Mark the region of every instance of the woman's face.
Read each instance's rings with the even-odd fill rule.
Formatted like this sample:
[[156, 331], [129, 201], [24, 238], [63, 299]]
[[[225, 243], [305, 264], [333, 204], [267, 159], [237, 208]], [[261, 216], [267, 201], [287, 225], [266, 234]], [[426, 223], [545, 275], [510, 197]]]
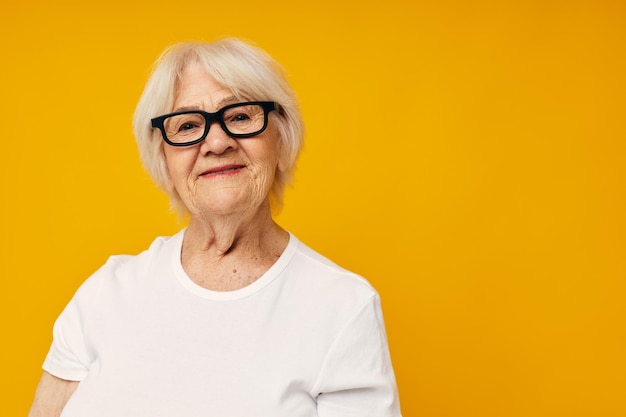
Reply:
[[[173, 185], [192, 215], [231, 214], [229, 213], [255, 211], [267, 200], [273, 182], [276, 169], [282, 169], [284, 165], [280, 159], [279, 139], [276, 127], [270, 118], [269, 125], [265, 131], [254, 137], [242, 139], [233, 139], [226, 134], [218, 123], [212, 124], [205, 140], [199, 144], [187, 147], [175, 147], [164, 144], [164, 153], [170, 177]], [[199, 65], [193, 65], [184, 71], [177, 89], [172, 112], [193, 109], [215, 112], [226, 105], [239, 102], [230, 90], [220, 85]]]

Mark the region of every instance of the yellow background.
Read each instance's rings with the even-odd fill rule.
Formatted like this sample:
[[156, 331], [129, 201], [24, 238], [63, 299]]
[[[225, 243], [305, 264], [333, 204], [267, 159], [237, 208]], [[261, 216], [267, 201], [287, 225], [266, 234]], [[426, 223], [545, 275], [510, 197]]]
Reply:
[[138, 253], [156, 236], [172, 234], [181, 226], [140, 166], [130, 127], [131, 116], [152, 62], [166, 45], [183, 40], [209, 40], [229, 34], [254, 41], [284, 65], [301, 100], [307, 127], [307, 145], [279, 222], [321, 253], [365, 276], [380, 290], [405, 417], [626, 416], [625, 258], [626, 160], [625, 129], [626, 7], [622, 1], [412, 1], [408, 0], [224, 1], [113, 1], [85, 7], [83, 1], [3, 1], [0, 7], [0, 115], [1, 247], [0, 314], [2, 322], [0, 416], [26, 415], [50, 340], [53, 321], [81, 282], [113, 253]]

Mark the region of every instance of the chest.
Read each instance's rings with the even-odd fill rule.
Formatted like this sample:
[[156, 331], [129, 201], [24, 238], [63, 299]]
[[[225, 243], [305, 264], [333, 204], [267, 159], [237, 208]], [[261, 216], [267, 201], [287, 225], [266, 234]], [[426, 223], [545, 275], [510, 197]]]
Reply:
[[[333, 336], [325, 334], [322, 324], [316, 324], [309, 308], [299, 303], [281, 301], [279, 296], [234, 302], [211, 302], [187, 296], [174, 288], [156, 287], [136, 293], [125, 292], [113, 294], [94, 311], [86, 326], [86, 339], [93, 361], [89, 376], [82, 384], [85, 391], [110, 393], [111, 397], [106, 403], [132, 400], [155, 404], [185, 404], [187, 416], [195, 416], [196, 410], [213, 411], [207, 415], [253, 415], [236, 408], [242, 406], [241, 397], [248, 398], [243, 404], [255, 404], [255, 415], [307, 415], [302, 407], [315, 409], [314, 393], [310, 392], [315, 383]], [[267, 414], [258, 411], [267, 409]]]

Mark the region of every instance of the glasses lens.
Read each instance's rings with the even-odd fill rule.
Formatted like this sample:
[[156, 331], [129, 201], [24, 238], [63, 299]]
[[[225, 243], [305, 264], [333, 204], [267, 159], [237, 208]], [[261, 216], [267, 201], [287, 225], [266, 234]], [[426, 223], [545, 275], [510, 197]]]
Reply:
[[206, 121], [203, 115], [199, 113], [187, 113], [168, 117], [164, 122], [165, 133], [170, 141], [176, 143], [182, 143], [191, 142], [200, 139], [204, 133]]
[[256, 104], [246, 104], [239, 106], [230, 108], [225, 111], [223, 115], [224, 123], [228, 131], [233, 134], [252, 134], [262, 130], [265, 124], [265, 112], [263, 106]]

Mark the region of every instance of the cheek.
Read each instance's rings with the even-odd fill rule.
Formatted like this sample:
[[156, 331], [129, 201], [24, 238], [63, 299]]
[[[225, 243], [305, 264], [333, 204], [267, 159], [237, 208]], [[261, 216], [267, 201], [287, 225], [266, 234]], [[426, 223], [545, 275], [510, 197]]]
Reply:
[[249, 149], [249, 161], [254, 168], [250, 170], [251, 182], [253, 189], [254, 187], [253, 195], [265, 198], [269, 192], [274, 181], [278, 163], [278, 156], [275, 150], [268, 146], [268, 147], [254, 149]]
[[253, 168], [250, 172], [255, 184], [260, 187], [265, 187], [273, 181], [274, 175], [276, 169], [277, 161], [269, 155], [267, 158], [259, 158], [251, 160]]
[[268, 147], [258, 151], [250, 159], [252, 163], [256, 168], [254, 171], [256, 177], [262, 177], [263, 182], [271, 182], [279, 163], [279, 159], [276, 150]]
[[190, 153], [187, 149], [168, 149], [164, 151], [166, 167], [171, 180], [175, 182], [190, 172], [192, 166], [195, 160], [195, 156]]
[[270, 193], [273, 182], [274, 182], [276, 165], [270, 160], [263, 161], [258, 161], [256, 165], [257, 168], [251, 172], [250, 181], [249, 197], [255, 206], [259, 204], [266, 199], [267, 199]]

